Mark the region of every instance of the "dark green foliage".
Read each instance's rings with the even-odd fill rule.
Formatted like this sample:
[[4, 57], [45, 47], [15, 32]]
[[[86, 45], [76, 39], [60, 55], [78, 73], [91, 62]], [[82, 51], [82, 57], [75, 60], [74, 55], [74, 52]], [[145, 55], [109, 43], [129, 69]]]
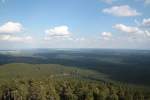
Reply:
[[147, 89], [143, 88], [139, 88], [135, 86], [112, 82], [110, 81], [101, 80], [97, 81], [93, 80], [94, 77], [98, 78], [102, 76], [104, 74], [99, 74], [95, 71], [89, 70], [84, 70], [76, 68], [68, 67], [63, 66], [55, 64], [20, 64], [14, 63], [16, 64], [10, 64], [4, 65], [0, 67], [0, 100], [150, 100], [150, 93]]
[[111, 84], [107, 84], [99, 82], [94, 82], [83, 80], [82, 81], [77, 79], [69, 79], [65, 78], [63, 79], [50, 79], [36, 80], [30, 79], [32, 80], [24, 80], [24, 81], [17, 79], [19, 80], [15, 80], [11, 81], [11, 84], [7, 82], [4, 82], [0, 87], [0, 96], [1, 100], [148, 100], [148, 97], [146, 96], [150, 96], [150, 94], [145, 92], [141, 92], [140, 90], [134, 89], [122, 89], [123, 87], [118, 86]]
[[[150, 76], [150, 50], [123, 50], [117, 49], [119, 50], [109, 49], [33, 49], [31, 50], [17, 50], [11, 51], [8, 50], [0, 51], [0, 64], [21, 63], [40, 64], [57, 64], [61, 65], [68, 66], [76, 67], [84, 69], [91, 69], [97, 71], [106, 75], [106, 76], [110, 76], [109, 79], [117, 81], [119, 81], [132, 84], [145, 85], [149, 86], [150, 82], [150, 78], [147, 77]], [[72, 74], [78, 75], [78, 72], [77, 74], [75, 70]], [[37, 68], [37, 72], [38, 71], [42, 68]]]

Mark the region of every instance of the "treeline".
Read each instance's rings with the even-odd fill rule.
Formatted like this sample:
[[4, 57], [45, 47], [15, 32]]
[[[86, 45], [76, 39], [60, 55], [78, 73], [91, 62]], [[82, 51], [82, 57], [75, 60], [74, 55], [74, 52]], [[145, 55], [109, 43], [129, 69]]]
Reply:
[[10, 82], [1, 82], [0, 85], [0, 96], [1, 100], [150, 100], [150, 94], [146, 92], [140, 92], [140, 90], [128, 88], [126, 87], [117, 86], [112, 84], [86, 81], [85, 80], [69, 79], [47, 79], [43, 80], [26, 80], [28, 81], [22, 80], [14, 80]]

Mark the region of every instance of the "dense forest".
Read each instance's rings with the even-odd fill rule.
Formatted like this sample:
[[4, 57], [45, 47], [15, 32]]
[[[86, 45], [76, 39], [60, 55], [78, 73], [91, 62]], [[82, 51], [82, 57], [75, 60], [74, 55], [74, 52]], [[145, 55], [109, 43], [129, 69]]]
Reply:
[[150, 67], [149, 69], [150, 63], [149, 61], [150, 57], [150, 51], [141, 51], [123, 50], [119, 51], [111, 50], [87, 50], [81, 49], [83, 50], [36, 50], [14, 51], [0, 51], [0, 100], [150, 100], [150, 88], [149, 86], [150, 80], [148, 77], [150, 74]]
[[[150, 93], [149, 88], [132, 85], [124, 84], [107, 80], [106, 80], [104, 75], [91, 70], [81, 69], [72, 67], [68, 67], [60, 65], [52, 64], [30, 64], [18, 63], [14, 63], [12, 64], [2, 65], [0, 68], [0, 96], [1, 100], [150, 100]], [[100, 79], [102, 80], [97, 80]]]
[[81, 80], [71, 79], [61, 79], [57, 80], [48, 78], [50, 79], [36, 80], [26, 80], [28, 81], [20, 80], [14, 80], [10, 83], [4, 83], [0, 85], [0, 94], [1, 100], [150, 100], [150, 93], [143, 91], [131, 88], [123, 87], [118, 85], [118, 86], [109, 83], [93, 82]]
[[20, 63], [39, 64], [58, 64], [69, 67], [76, 67], [82, 69], [88, 69], [97, 71], [104, 74], [110, 78], [111, 79], [116, 81], [120, 81], [126, 83], [136, 84], [141, 85], [145, 85], [149, 86], [150, 82], [150, 78], [146, 77], [150, 75], [150, 51], [148, 50], [120, 50], [114, 49], [116, 50], [106, 49], [34, 49], [28, 50], [6, 50], [0, 51], [0, 65], [12, 63]]

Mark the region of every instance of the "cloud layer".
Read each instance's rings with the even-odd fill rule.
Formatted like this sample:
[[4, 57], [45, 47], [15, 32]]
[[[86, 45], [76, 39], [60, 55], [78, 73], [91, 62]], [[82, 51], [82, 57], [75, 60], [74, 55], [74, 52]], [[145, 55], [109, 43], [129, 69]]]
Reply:
[[19, 36], [7, 35], [0, 35], [0, 40], [4, 41], [17, 42], [30, 42], [34, 39], [30, 36], [21, 36], [23, 37]]

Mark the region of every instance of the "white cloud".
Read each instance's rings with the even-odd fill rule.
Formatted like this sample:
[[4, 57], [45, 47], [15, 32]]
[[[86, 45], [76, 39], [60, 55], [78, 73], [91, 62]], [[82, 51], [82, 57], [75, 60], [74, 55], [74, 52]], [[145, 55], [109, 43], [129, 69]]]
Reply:
[[21, 32], [23, 28], [21, 24], [17, 22], [9, 22], [5, 23], [5, 24], [0, 26], [0, 33], [16, 33]]
[[73, 38], [73, 40], [78, 41], [84, 41], [87, 40], [83, 37], [78, 38], [80, 37], [76, 38]]
[[134, 33], [129, 36], [133, 36], [134, 38], [135, 39], [136, 38], [140, 39], [144, 38], [142, 39], [149, 38], [150, 36], [150, 32], [148, 30], [144, 29], [139, 29], [138, 27], [128, 26], [121, 24], [117, 24], [113, 27], [116, 29], [122, 32], [129, 33]]
[[112, 37], [112, 33], [110, 32], [102, 32], [101, 35], [105, 37]]
[[110, 32], [102, 32], [101, 35], [104, 40], [110, 40], [111, 36], [112, 38], [112, 33]]
[[146, 36], [150, 37], [150, 32], [146, 30], [145, 32]]
[[0, 35], [0, 40], [4, 41], [17, 42], [30, 42], [34, 39], [30, 36], [25, 36], [23, 37], [22, 35], [22, 37], [10, 35]]
[[106, 8], [102, 10], [102, 12], [114, 15], [115, 16], [121, 16], [125, 17], [130, 16], [136, 16], [141, 14], [139, 13], [134, 9], [131, 8], [127, 5], [122, 5], [120, 6], [114, 6], [110, 8]]
[[142, 25], [145, 26], [150, 26], [150, 18], [146, 19], [143, 19]]
[[69, 27], [65, 25], [61, 25], [63, 26], [59, 26], [45, 30], [45, 35], [44, 40], [47, 40], [45, 41], [50, 40], [54, 40], [58, 41], [63, 40], [71, 40], [72, 39], [71, 34], [73, 34], [69, 31]]
[[64, 26], [66, 25], [62, 26], [59, 26], [52, 28], [46, 30], [45, 32], [48, 37], [67, 37], [71, 35], [71, 31], [70, 33], [68, 26]]
[[123, 32], [130, 33], [142, 33], [142, 32], [138, 27], [128, 26], [127, 26], [123, 24], [117, 24], [113, 27], [116, 29]]

